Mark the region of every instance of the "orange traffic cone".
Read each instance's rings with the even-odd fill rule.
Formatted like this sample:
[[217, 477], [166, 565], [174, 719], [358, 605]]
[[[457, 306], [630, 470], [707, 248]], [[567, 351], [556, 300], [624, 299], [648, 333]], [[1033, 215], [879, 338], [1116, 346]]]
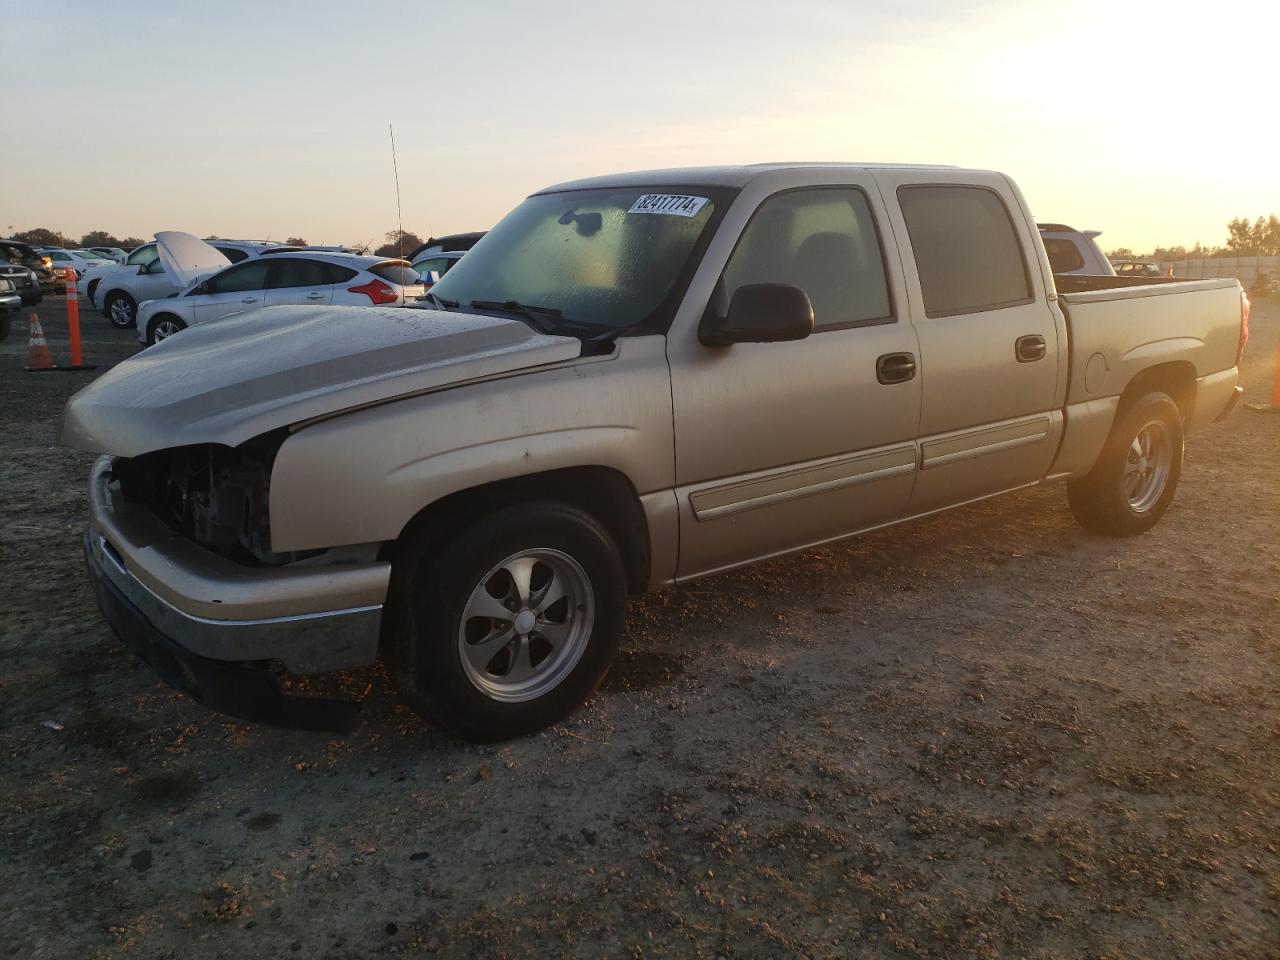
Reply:
[[37, 372], [58, 369], [53, 356], [47, 344], [44, 333], [40, 324], [37, 314], [33, 312], [30, 316], [29, 327], [29, 350], [28, 361], [25, 369], [29, 372]]

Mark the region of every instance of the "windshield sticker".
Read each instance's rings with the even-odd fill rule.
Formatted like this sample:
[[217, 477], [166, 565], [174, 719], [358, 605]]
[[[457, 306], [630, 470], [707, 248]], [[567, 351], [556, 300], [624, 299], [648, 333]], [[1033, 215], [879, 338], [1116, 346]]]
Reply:
[[687, 217], [694, 217], [708, 201], [708, 198], [684, 195], [648, 194], [638, 198], [627, 212], [631, 214], [663, 214]]

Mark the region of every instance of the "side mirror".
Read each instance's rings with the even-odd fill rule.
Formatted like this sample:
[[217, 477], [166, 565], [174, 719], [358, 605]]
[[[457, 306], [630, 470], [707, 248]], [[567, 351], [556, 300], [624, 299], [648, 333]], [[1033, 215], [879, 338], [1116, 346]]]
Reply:
[[725, 346], [741, 342], [778, 342], [805, 339], [812, 333], [814, 320], [812, 305], [808, 295], [799, 287], [787, 284], [764, 283], [743, 285], [735, 291], [725, 317], [709, 316], [704, 318], [699, 328], [699, 341], [708, 346]]

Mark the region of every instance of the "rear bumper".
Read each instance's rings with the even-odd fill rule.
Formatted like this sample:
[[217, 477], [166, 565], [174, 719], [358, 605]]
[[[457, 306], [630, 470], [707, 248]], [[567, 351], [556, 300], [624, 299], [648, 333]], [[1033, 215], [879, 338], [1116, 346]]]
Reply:
[[1237, 403], [1241, 392], [1238, 367], [1233, 367], [1197, 378], [1195, 404], [1189, 426], [1194, 429], [1222, 419], [1228, 415]]
[[282, 693], [277, 676], [264, 663], [240, 663], [216, 660], [195, 654], [157, 628], [136, 600], [153, 607], [156, 598], [147, 598], [145, 588], [132, 590], [132, 597], [108, 576], [101, 551], [92, 549], [90, 530], [85, 531], [85, 556], [97, 602], [105, 620], [127, 648], [169, 684], [211, 709], [240, 719], [291, 728], [348, 733], [357, 723], [361, 707], [356, 701], [297, 697]]

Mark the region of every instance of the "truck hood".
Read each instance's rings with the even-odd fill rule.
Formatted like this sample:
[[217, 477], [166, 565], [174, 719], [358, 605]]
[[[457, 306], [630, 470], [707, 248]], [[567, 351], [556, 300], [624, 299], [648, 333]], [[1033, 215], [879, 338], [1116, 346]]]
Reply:
[[483, 377], [571, 359], [580, 355], [581, 345], [577, 339], [544, 335], [515, 320], [414, 308], [276, 306], [201, 324], [164, 340], [121, 363], [73, 396], [64, 409], [59, 442], [74, 448], [126, 457], [178, 446], [207, 443], [234, 446], [271, 430], [350, 409]]
[[157, 242], [157, 251], [166, 271], [179, 288], [185, 288], [198, 279], [205, 277], [230, 265], [230, 261], [223, 253], [191, 234], [179, 231], [161, 231], [154, 235]]

